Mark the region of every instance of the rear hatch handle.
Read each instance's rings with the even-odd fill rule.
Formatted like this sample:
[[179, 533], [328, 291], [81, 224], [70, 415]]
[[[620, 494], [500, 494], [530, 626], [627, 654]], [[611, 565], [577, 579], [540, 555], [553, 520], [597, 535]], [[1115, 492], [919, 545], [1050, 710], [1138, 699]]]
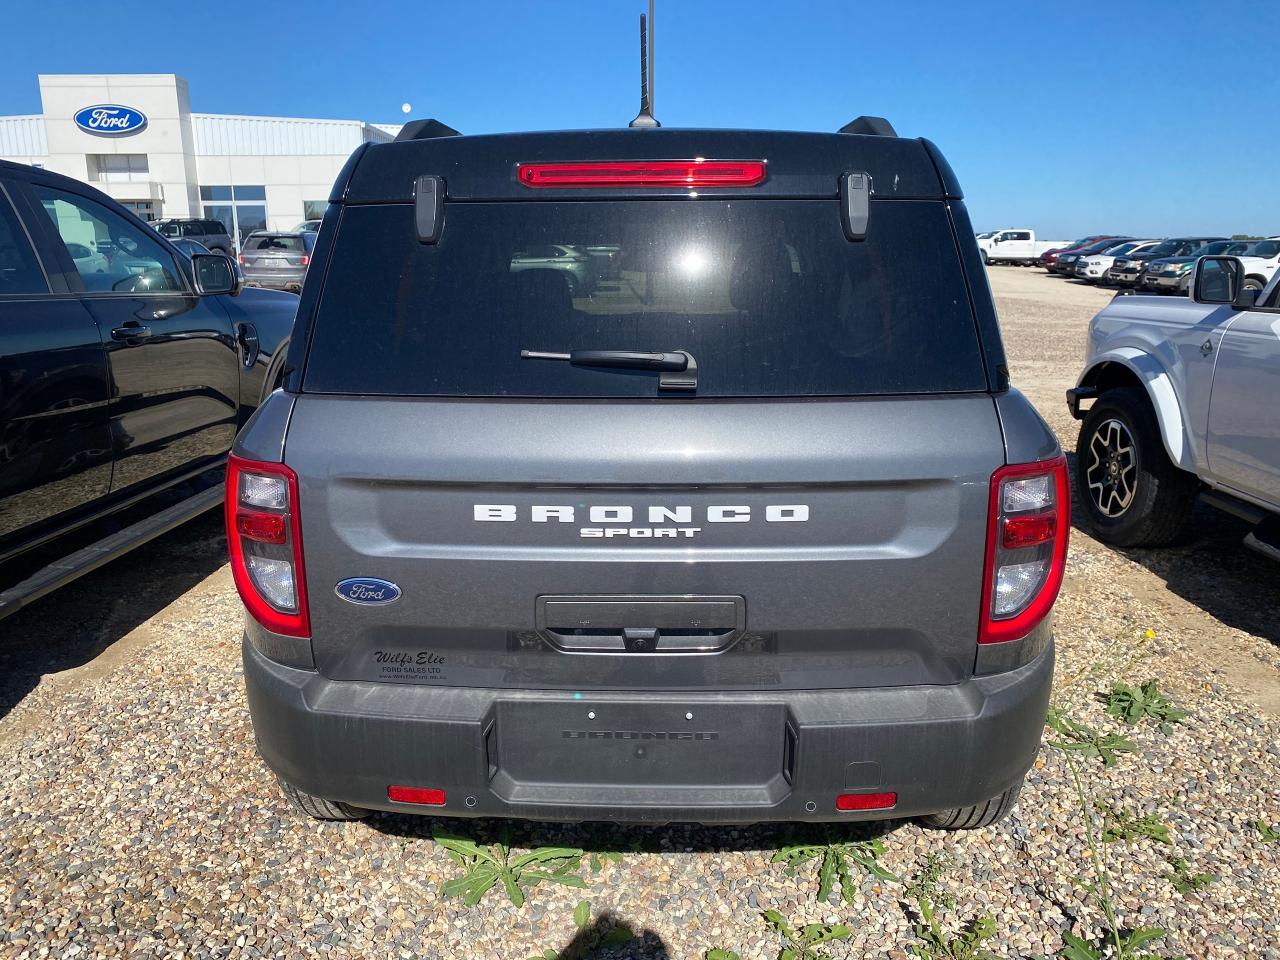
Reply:
[[647, 352], [616, 350], [578, 350], [567, 352], [556, 352], [521, 350], [521, 358], [526, 359], [540, 359], [564, 361], [574, 365], [618, 369], [643, 369], [660, 371], [659, 388], [667, 390], [695, 391], [697, 387], [697, 363], [691, 354], [686, 351], [660, 352]]

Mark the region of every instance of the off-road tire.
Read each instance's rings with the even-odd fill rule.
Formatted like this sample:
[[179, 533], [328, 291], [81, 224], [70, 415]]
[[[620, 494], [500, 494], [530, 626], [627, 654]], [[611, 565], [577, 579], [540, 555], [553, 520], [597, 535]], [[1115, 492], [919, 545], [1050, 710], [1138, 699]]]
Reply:
[[[1090, 532], [1102, 542], [1121, 547], [1158, 547], [1174, 542], [1183, 530], [1199, 490], [1199, 479], [1175, 466], [1167, 455], [1154, 410], [1147, 395], [1139, 389], [1126, 387], [1107, 391], [1093, 405], [1083, 420], [1077, 442], [1075, 472], [1076, 491], [1082, 517]], [[1091, 462], [1090, 445], [1098, 428], [1111, 420], [1117, 420], [1127, 428], [1134, 446], [1134, 488], [1131, 503], [1117, 516], [1107, 516], [1097, 504], [1090, 489], [1087, 474]]]
[[340, 802], [327, 800], [307, 793], [280, 779], [279, 784], [282, 792], [296, 809], [314, 819], [326, 821], [351, 821], [363, 819], [369, 815], [369, 811]]
[[945, 811], [921, 817], [920, 821], [923, 826], [934, 829], [952, 830], [977, 829], [991, 825], [1005, 818], [1012, 810], [1016, 804], [1023, 782], [1021, 780], [1013, 786], [990, 800], [974, 805]]

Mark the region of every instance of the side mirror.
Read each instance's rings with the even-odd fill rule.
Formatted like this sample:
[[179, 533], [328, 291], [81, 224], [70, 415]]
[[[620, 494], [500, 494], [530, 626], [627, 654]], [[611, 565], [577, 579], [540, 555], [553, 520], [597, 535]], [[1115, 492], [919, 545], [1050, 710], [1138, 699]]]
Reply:
[[1249, 309], [1256, 300], [1256, 291], [1244, 290], [1242, 281], [1244, 274], [1243, 263], [1236, 257], [1206, 256], [1199, 259], [1195, 267], [1191, 285], [1193, 302], [1215, 305], [1231, 304], [1235, 309]]
[[236, 296], [241, 292], [242, 281], [230, 258], [221, 254], [193, 254], [192, 260], [196, 289], [200, 295], [216, 295], [225, 294]]

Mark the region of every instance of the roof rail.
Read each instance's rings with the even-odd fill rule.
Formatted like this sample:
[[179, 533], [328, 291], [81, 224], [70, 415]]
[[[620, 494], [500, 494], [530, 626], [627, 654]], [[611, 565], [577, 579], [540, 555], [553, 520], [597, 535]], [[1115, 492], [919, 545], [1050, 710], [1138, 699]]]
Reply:
[[840, 128], [838, 132], [842, 134], [853, 134], [892, 137], [897, 137], [897, 133], [891, 123], [886, 118], [863, 115], [856, 118]]
[[461, 136], [460, 132], [434, 119], [420, 119], [410, 121], [404, 124], [396, 136], [395, 141], [430, 139], [457, 136]]

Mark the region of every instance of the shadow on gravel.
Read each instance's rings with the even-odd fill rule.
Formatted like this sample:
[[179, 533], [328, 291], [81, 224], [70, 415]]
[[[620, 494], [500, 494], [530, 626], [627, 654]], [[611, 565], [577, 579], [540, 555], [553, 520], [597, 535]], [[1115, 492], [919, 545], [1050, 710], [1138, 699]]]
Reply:
[[908, 823], [903, 819], [839, 823], [716, 825], [673, 823], [658, 825], [600, 822], [568, 823], [548, 823], [514, 820], [419, 817], [375, 812], [364, 824], [390, 836], [429, 839], [434, 829], [466, 838], [480, 845], [503, 843], [522, 848], [562, 846], [584, 849], [588, 865], [594, 855], [683, 853], [776, 852], [780, 847], [797, 844], [866, 840], [885, 836]]
[[[1168, 547], [1154, 549], [1110, 548], [1144, 567], [1164, 582], [1170, 591], [1226, 625], [1263, 638], [1280, 646], [1280, 565], [1254, 552], [1242, 543], [1251, 526], [1247, 522], [1197, 501], [1180, 541]], [[1081, 519], [1083, 513], [1075, 486], [1076, 453], [1067, 452], [1073, 487], [1072, 522], [1077, 532], [1090, 533]]]
[[[604, 913], [577, 932], [566, 945], [556, 952], [557, 960], [584, 960], [603, 955], [630, 960], [671, 960], [671, 955], [665, 943], [657, 933], [647, 929], [638, 932], [625, 919], [611, 913]], [[632, 930], [632, 939], [610, 942], [610, 935], [621, 928]]]
[[214, 510], [179, 527], [33, 603], [0, 622], [0, 717], [5, 717], [45, 676], [87, 664], [224, 564], [226, 552], [221, 511]]

